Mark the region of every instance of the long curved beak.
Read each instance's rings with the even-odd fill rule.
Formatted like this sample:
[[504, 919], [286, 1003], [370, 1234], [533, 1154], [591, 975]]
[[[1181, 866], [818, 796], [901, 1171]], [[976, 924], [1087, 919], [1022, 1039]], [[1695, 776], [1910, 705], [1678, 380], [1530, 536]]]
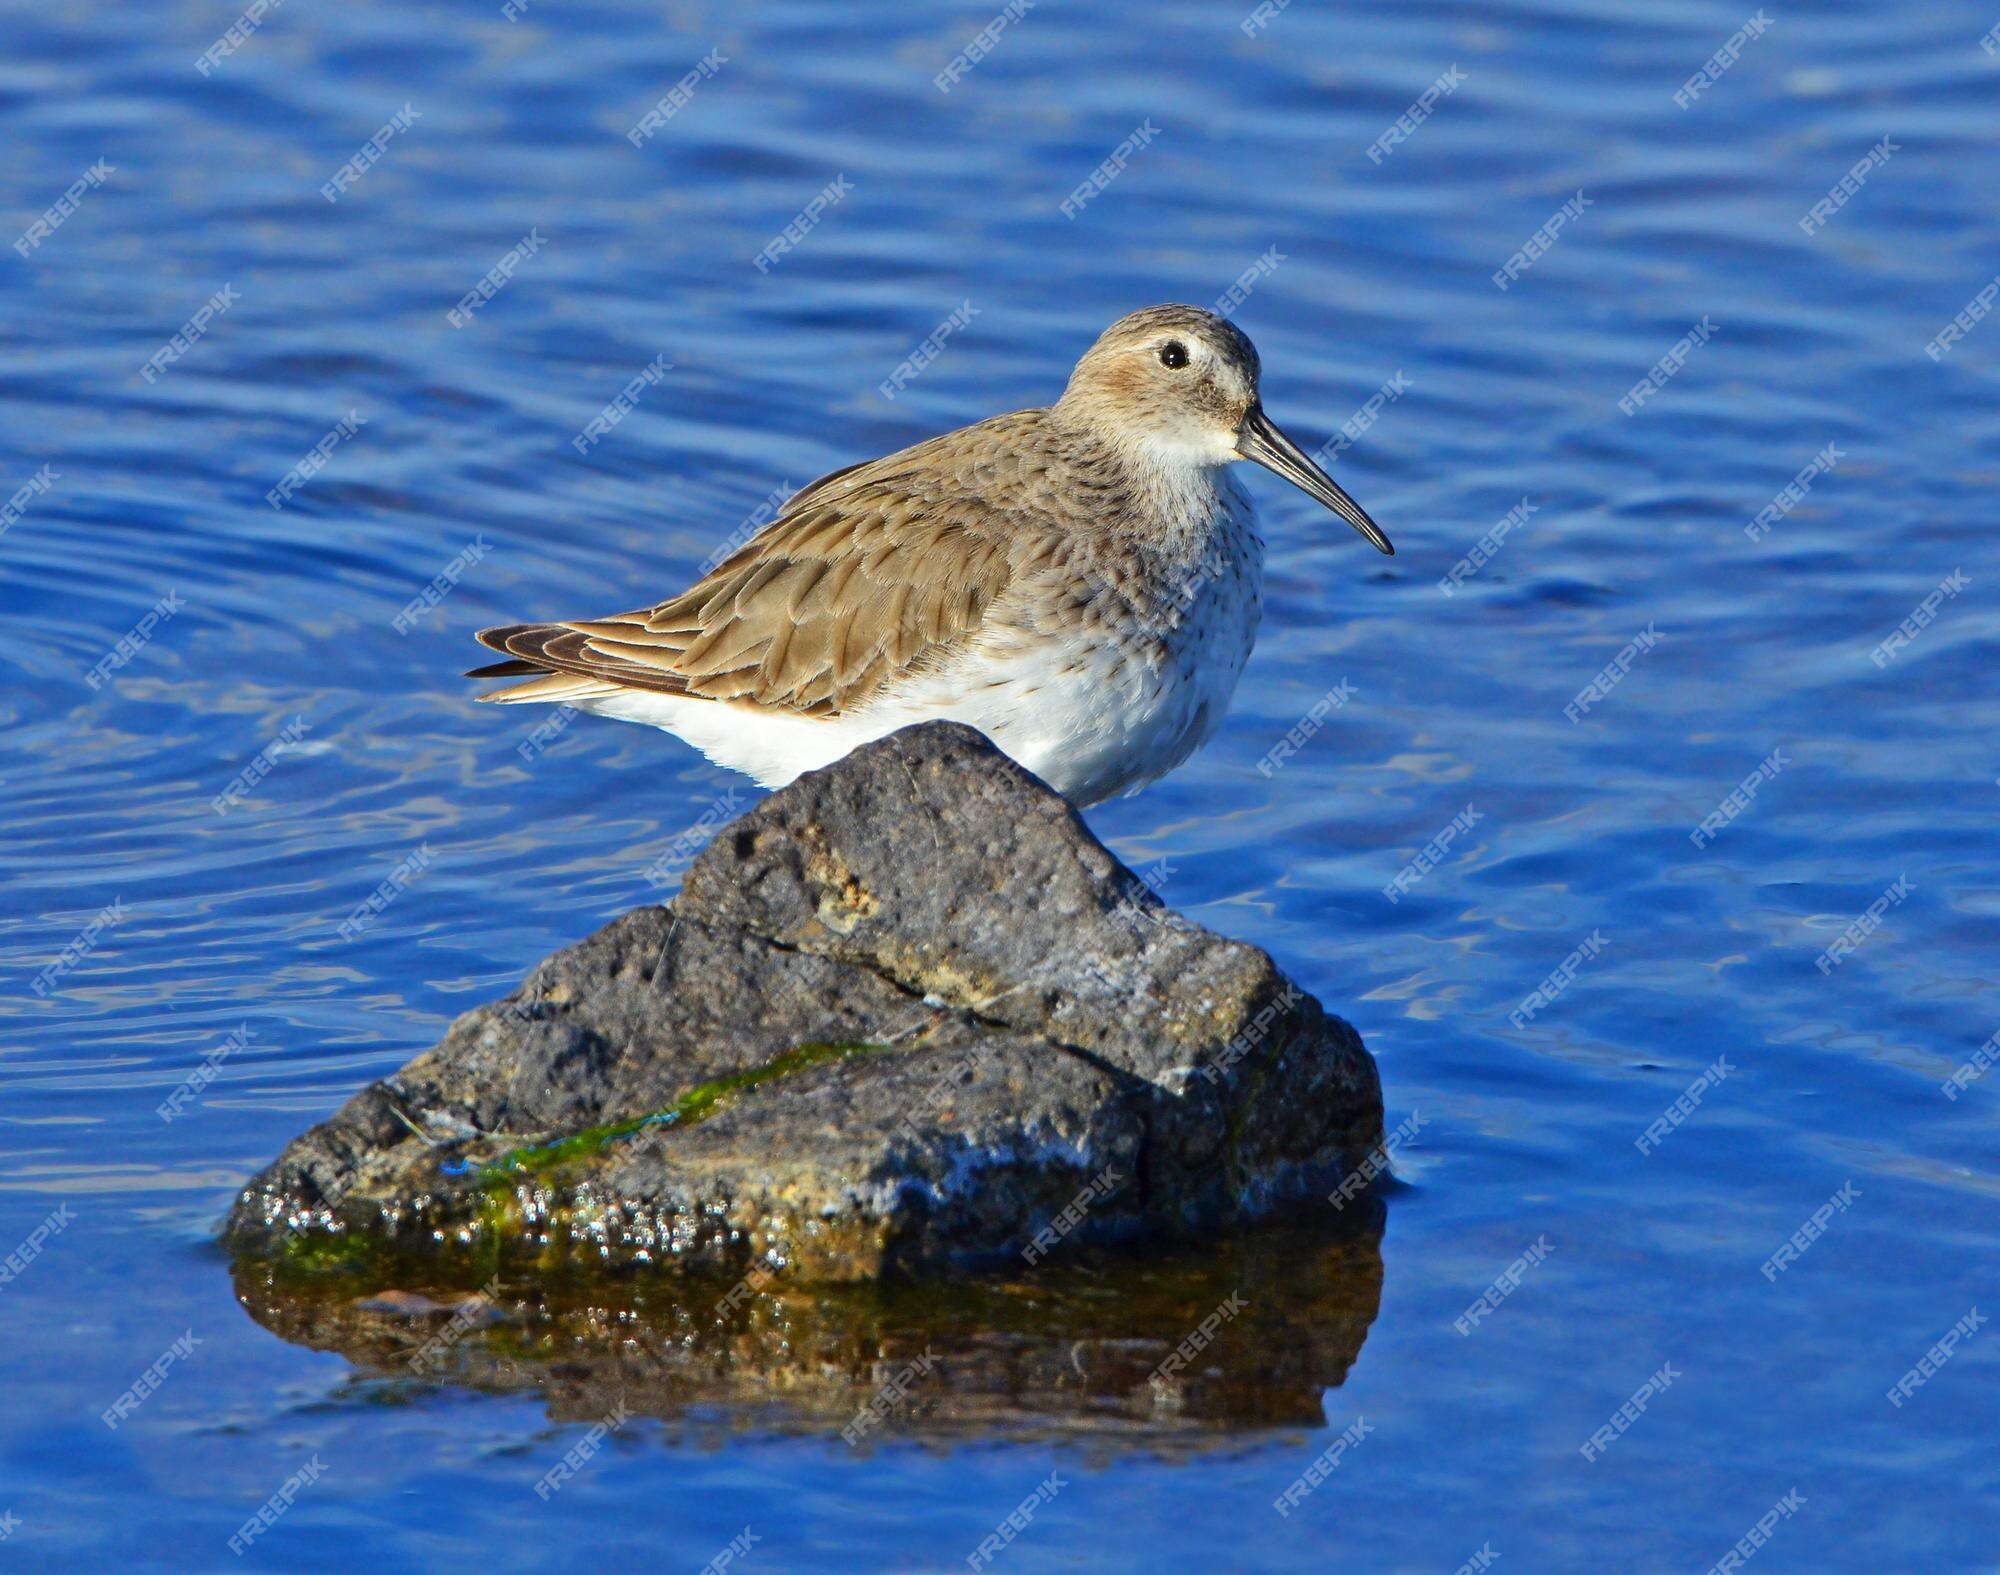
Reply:
[[1239, 429], [1237, 449], [1241, 458], [1256, 462], [1289, 481], [1340, 516], [1384, 555], [1394, 555], [1394, 548], [1384, 533], [1339, 485], [1268, 419], [1260, 404], [1252, 407]]

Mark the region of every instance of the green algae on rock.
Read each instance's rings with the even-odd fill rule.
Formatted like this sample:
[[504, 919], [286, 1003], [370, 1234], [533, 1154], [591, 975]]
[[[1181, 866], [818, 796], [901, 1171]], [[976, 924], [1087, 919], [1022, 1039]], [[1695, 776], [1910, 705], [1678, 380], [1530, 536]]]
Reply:
[[939, 723], [903, 731], [791, 784], [724, 829], [695, 863], [672, 906], [639, 908], [537, 966], [514, 996], [459, 1017], [442, 1041], [294, 1142], [238, 1196], [226, 1233], [240, 1255], [340, 1263], [352, 1245], [525, 1270], [669, 1263], [697, 1269], [782, 1261], [801, 1278], [841, 1281], [1013, 1260], [1057, 1219], [1068, 1242], [1197, 1237], [1324, 1198], [1382, 1137], [1376, 1068], [1354, 1030], [1295, 987], [1260, 950], [1213, 935], [1172, 913], [1092, 836], [1069, 806], [966, 727]]

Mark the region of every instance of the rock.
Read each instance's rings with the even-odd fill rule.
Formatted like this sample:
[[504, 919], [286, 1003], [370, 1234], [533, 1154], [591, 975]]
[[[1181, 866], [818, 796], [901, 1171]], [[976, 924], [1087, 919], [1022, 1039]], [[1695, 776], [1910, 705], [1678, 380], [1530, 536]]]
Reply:
[[593, 1424], [617, 1408], [662, 1421], [678, 1436], [772, 1431], [855, 1441], [1087, 1440], [1093, 1450], [1198, 1451], [1262, 1429], [1324, 1429], [1327, 1391], [1345, 1382], [1380, 1308], [1384, 1273], [1379, 1237], [1362, 1229], [1330, 1240], [1321, 1220], [1133, 1253], [1069, 1244], [1037, 1266], [938, 1284], [906, 1280], [816, 1288], [760, 1266], [745, 1280], [701, 1273], [490, 1276], [469, 1299], [461, 1288], [355, 1296], [370, 1272], [299, 1274], [257, 1257], [237, 1260], [234, 1290], [251, 1317], [282, 1339], [345, 1357], [363, 1385], [431, 1384], [535, 1399], [554, 1421]]
[[639, 908], [543, 962], [512, 997], [460, 1016], [439, 1044], [296, 1140], [240, 1193], [226, 1230], [238, 1254], [315, 1266], [380, 1255], [457, 1263], [468, 1275], [666, 1262], [736, 1272], [757, 1259], [803, 1282], [1041, 1260], [1073, 1243], [1203, 1235], [1327, 1196], [1383, 1137], [1376, 1068], [1354, 1030], [1290, 983], [1263, 952], [1180, 920], [1098, 842], [1066, 803], [968, 728], [936, 722], [894, 734], [778, 792], [717, 833], [670, 906]]

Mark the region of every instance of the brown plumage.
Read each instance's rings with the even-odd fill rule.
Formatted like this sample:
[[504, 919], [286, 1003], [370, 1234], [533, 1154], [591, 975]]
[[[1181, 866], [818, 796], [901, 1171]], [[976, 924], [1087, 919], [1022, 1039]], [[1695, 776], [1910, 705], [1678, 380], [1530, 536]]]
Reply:
[[[509, 658], [468, 676], [529, 680], [482, 697], [491, 701], [566, 700], [682, 731], [666, 707], [618, 699], [649, 695], [832, 724], [868, 714], [973, 658], [1039, 661], [1083, 633], [1157, 669], [1168, 660], [1191, 570], [1232, 506], [1213, 478], [1259, 421], [1256, 350], [1234, 326], [1196, 307], [1156, 307], [1120, 320], [1083, 356], [1056, 405], [1001, 415], [821, 478], [791, 498], [770, 525], [690, 588], [653, 606], [611, 616], [487, 628], [478, 639]], [[967, 682], [1010, 682], [983, 669]], [[1086, 651], [1064, 670], [1084, 671]]]

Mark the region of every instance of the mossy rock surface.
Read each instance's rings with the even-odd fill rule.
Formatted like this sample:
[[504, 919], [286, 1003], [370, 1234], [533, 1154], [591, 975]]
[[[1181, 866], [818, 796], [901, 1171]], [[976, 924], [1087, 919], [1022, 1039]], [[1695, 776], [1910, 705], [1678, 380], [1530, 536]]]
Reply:
[[442, 1042], [296, 1140], [238, 1196], [226, 1233], [238, 1254], [312, 1269], [417, 1252], [469, 1273], [668, 1263], [737, 1273], [754, 1260], [789, 1268], [796, 1280], [846, 1280], [1013, 1262], [1059, 1219], [1067, 1242], [1202, 1236], [1324, 1198], [1382, 1137], [1378, 1075], [1356, 1032], [1290, 983], [1263, 952], [1186, 923], [1097, 842], [1068, 805], [968, 728], [930, 723], [873, 744], [775, 794], [716, 835], [670, 906], [640, 908], [544, 961], [512, 996], [459, 1017]]

